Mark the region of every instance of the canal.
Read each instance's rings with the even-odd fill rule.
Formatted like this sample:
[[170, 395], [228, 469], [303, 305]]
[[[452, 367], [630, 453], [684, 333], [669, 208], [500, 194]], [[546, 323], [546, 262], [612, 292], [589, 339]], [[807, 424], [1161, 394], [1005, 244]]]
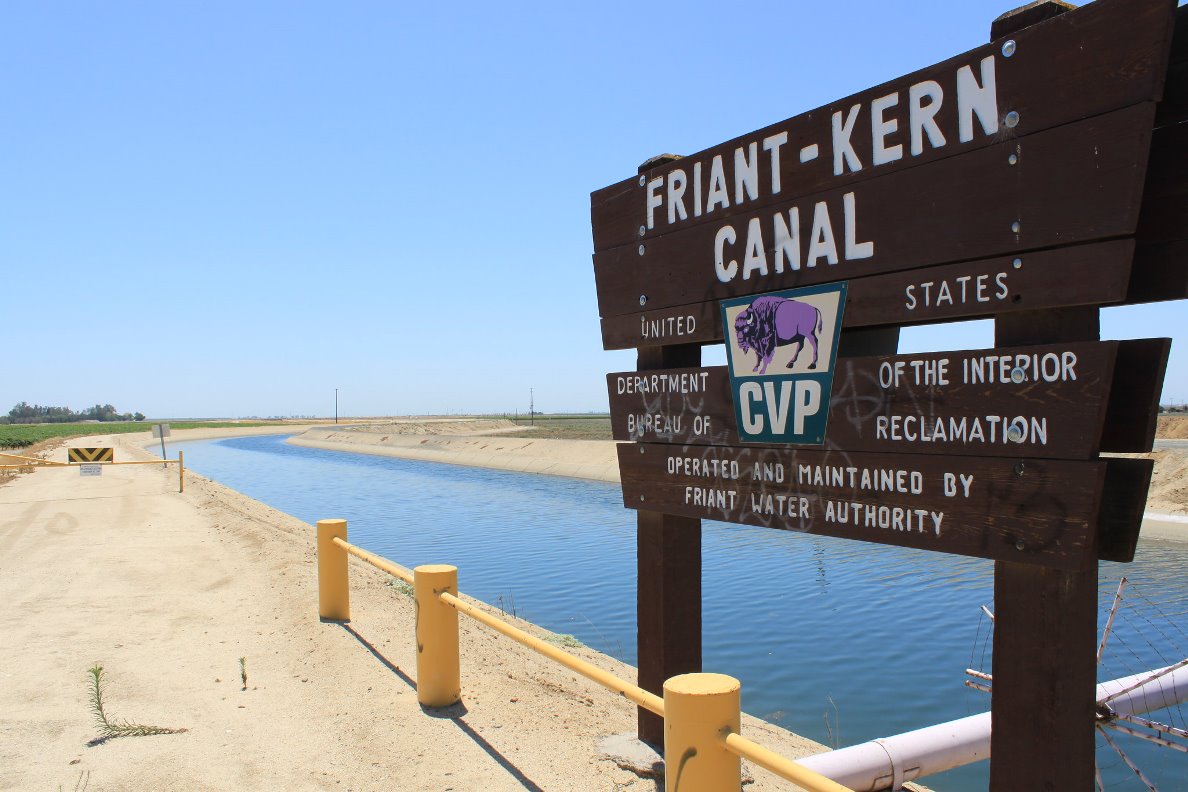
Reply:
[[[984, 560], [706, 521], [703, 525], [704, 668], [741, 679], [745, 711], [831, 746], [844, 746], [989, 710], [989, 695], [963, 686], [967, 667], [991, 672], [990, 623], [981, 606], [993, 609], [993, 564]], [[618, 485], [319, 450], [289, 445], [278, 435], [171, 444], [184, 451], [188, 468], [309, 523], [332, 517], [348, 519], [351, 541], [409, 567], [431, 562], [457, 565], [461, 591], [629, 663], [635, 663], [635, 515], [623, 507]], [[1101, 612], [1103, 621], [1122, 574], [1132, 581], [1098, 676], [1108, 679], [1175, 662], [1188, 652], [1188, 582], [1182, 574], [1186, 545], [1143, 540], [1133, 565], [1101, 564]], [[1125, 751], [1163, 791], [1186, 788], [1188, 756], [1123, 737]], [[932, 788], [962, 792], [986, 788], [988, 767], [983, 763], [926, 779]], [[1098, 761], [1110, 790], [1144, 788], [1099, 736]], [[1183, 712], [1166, 710], [1154, 717], [1184, 729]]]

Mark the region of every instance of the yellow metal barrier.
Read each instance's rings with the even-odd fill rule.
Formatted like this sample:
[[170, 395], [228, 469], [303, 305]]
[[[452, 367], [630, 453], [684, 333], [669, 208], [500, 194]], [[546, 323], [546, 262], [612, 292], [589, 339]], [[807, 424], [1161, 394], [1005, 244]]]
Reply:
[[460, 599], [457, 589], [457, 567], [445, 565], [418, 566], [410, 575], [407, 569], [349, 543], [346, 539], [346, 520], [319, 520], [318, 527], [319, 608], [323, 619], [349, 620], [347, 553], [414, 586], [417, 610], [417, 686], [419, 702], [426, 706], [447, 706], [460, 700], [460, 681], [457, 613], [462, 613], [665, 719], [665, 792], [706, 792], [714, 792], [740, 784], [742, 757], [811, 792], [853, 792], [848, 788], [740, 736], [740, 682], [722, 674], [685, 674], [665, 681], [663, 698], [619, 678]]
[[411, 571], [377, 555], [371, 553], [347, 542], [344, 537], [335, 536], [332, 541], [346, 552], [359, 558], [369, 564], [401, 580], [409, 585], [414, 585], [414, 577]]
[[23, 464], [7, 465], [0, 465], [0, 469], [25, 469], [39, 466], [64, 468], [77, 468], [82, 465], [98, 465], [109, 466], [161, 464], [165, 466], [175, 463], [179, 465], [179, 492], [184, 492], [184, 452], [179, 451], [179, 458], [175, 460], [124, 461], [120, 462], [111, 461], [103, 462], [59, 462], [42, 458], [25, 456], [0, 452], [1, 457], [23, 460]]
[[812, 792], [852, 792], [852, 790], [830, 779], [776, 753], [742, 736], [735, 731], [719, 736], [727, 750], [764, 768], [784, 779], [792, 782]]
[[736, 678], [720, 674], [695, 673], [675, 676], [664, 682], [664, 711], [665, 792], [716, 792], [740, 785], [741, 765], [739, 757], [727, 751], [720, 737], [726, 732], [738, 732], [741, 720], [740, 701], [740, 683]]
[[659, 715], [664, 716], [664, 702], [660, 697], [638, 686], [623, 680], [593, 665], [503, 621], [463, 601], [456, 596], [443, 594], [440, 599], [451, 607], [568, 668], [588, 678], [606, 688], [623, 696], [634, 703]]
[[345, 540], [347, 532], [347, 521], [340, 519], [318, 520], [317, 527], [317, 547], [319, 594], [319, 611], [321, 619], [335, 621], [350, 621], [350, 615], [347, 555], [335, 540]]
[[416, 606], [417, 684], [418, 700], [423, 706], [438, 707], [448, 706], [460, 701], [460, 666], [458, 612], [450, 607], [445, 598], [457, 599], [457, 567], [445, 565], [425, 565], [414, 568], [414, 586]]
[[59, 462], [38, 457], [32, 457], [7, 453], [0, 453], [0, 457], [3, 457], [22, 460], [27, 463], [48, 466], [67, 466], [67, 463]]

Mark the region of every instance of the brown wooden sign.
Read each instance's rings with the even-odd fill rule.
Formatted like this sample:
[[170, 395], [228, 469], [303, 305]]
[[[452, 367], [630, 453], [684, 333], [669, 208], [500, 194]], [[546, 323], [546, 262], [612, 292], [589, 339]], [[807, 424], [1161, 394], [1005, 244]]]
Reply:
[[1078, 569], [1097, 556], [1097, 527], [1101, 513], [1100, 495], [1107, 482], [1107, 463], [860, 453], [751, 447], [726, 447], [620, 444], [619, 459], [625, 507], [702, 518], [1069, 569]]
[[663, 308], [856, 277], [1134, 234], [1151, 136], [1154, 103], [1145, 103], [1080, 122], [991, 145], [921, 167], [899, 170], [878, 178], [776, 204], [761, 212], [719, 223], [695, 225], [639, 243], [594, 253], [594, 265], [602, 316], [639, 312], [640, 307]]
[[[1162, 381], [1162, 365], [1149, 365], [1153, 357], [1165, 360], [1170, 346], [1168, 338], [1139, 341], [1086, 343], [845, 359], [837, 365], [827, 425], [826, 447], [850, 451], [1076, 459], [1091, 459], [1101, 450], [1141, 452], [1150, 450], [1154, 434], [1154, 417], [1127, 401], [1136, 392], [1153, 401]], [[692, 445], [740, 445], [736, 406], [732, 403], [727, 366], [608, 374], [614, 439]], [[753, 423], [788, 421], [790, 395], [781, 398], [778, 382], [742, 408], [743, 420]], [[1110, 400], [1115, 390], [1124, 394], [1118, 401]]]
[[[700, 518], [989, 558], [995, 560], [994, 721], [1012, 728], [993, 730], [990, 789], [1087, 787], [1092, 781], [1098, 559], [1132, 561], [1152, 470], [1151, 460], [1097, 457], [1098, 452], [1149, 450], [1168, 349], [1167, 339], [1100, 343], [1099, 305], [1188, 298], [1188, 11], [1171, 0], [1098, 0], [1077, 10], [1058, 2], [1031, 3], [995, 19], [989, 45], [692, 155], [649, 159], [638, 175], [591, 194], [595, 273], [605, 347], [638, 349], [638, 371], [608, 375], [615, 439], [640, 441], [618, 445], [624, 504], [638, 511], [640, 684], [657, 693], [666, 677], [701, 670]], [[993, 316], [995, 349], [895, 356], [899, 327]], [[807, 431], [779, 431], [787, 385], [809, 394], [830, 394], [802, 402], [818, 423]], [[820, 372], [797, 369], [797, 351], [809, 342], [817, 366], [818, 332], [835, 341]], [[725, 340], [732, 368], [701, 368], [700, 345]], [[640, 737], [660, 742], [663, 724], [644, 713]], [[801, 344], [774, 364], [773, 346]], [[739, 357], [764, 357], [755, 373]]]
[[[1126, 298], [1134, 249], [1132, 240], [1117, 240], [1108, 242], [1067, 247], [854, 279], [850, 281], [844, 310], [847, 328], [887, 325], [912, 325], [993, 316], [998, 314], [1061, 307], [1118, 303]], [[715, 302], [706, 302], [603, 318], [602, 329], [605, 349], [619, 349], [679, 343], [710, 343], [722, 341], [721, 311]]]
[[1160, 99], [1175, 8], [1174, 2], [1133, 3], [1122, 0], [1099, 0], [1080, 10], [1026, 29], [995, 42], [672, 163], [665, 164], [592, 194], [592, 221], [595, 251], [648, 242], [652, 238], [730, 217], [933, 162], [1136, 104]]

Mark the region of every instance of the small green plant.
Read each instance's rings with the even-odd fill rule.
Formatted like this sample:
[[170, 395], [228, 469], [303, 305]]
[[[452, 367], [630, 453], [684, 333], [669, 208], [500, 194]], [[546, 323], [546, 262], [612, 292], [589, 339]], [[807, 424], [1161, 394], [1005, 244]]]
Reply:
[[246, 657], [239, 657], [240, 674], [242, 683], [242, 690], [247, 690], [247, 682]]
[[144, 736], [185, 733], [188, 729], [148, 726], [109, 718], [105, 711], [103, 698], [104, 690], [103, 667], [97, 664], [88, 670], [91, 696], [90, 706], [95, 720], [95, 725], [101, 736], [100, 740], [129, 736]]
[[391, 577], [385, 583], [399, 593], [409, 597], [415, 597], [415, 592], [414, 587], [399, 578]]
[[555, 634], [547, 639], [549, 642], [564, 648], [579, 648], [584, 647], [584, 644], [574, 636], [570, 634]]
[[503, 595], [499, 595], [497, 599], [497, 605], [502, 616], [507, 616], [509, 611], [513, 618], [517, 618], [517, 610], [514, 595], [508, 594], [506, 601]]
[[[80, 775], [74, 786], [74, 792], [84, 792], [89, 785], [90, 774], [90, 770], [80, 771]], [[59, 783], [59, 792], [63, 792], [63, 786]]]

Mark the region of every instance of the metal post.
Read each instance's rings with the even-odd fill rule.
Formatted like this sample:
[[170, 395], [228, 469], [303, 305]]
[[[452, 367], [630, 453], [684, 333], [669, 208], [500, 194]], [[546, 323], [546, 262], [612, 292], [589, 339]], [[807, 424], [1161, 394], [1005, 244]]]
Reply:
[[335, 424], [338, 425], [338, 397], [339, 389], [335, 387]]
[[163, 468], [167, 468], [166, 457], [165, 434], [163, 425], [160, 424], [158, 425], [161, 437], [161, 445], [163, 464]]
[[738, 733], [740, 728], [740, 681], [727, 675], [707, 673], [695, 673], [676, 676], [664, 682], [664, 743], [666, 792], [714, 792], [741, 787], [741, 762], [739, 757], [726, 749], [724, 739], [726, 733]]
[[343, 519], [327, 519], [317, 521], [317, 541], [319, 596], [319, 611], [321, 619], [329, 621], [350, 621], [349, 586], [347, 555], [346, 550], [334, 543], [335, 537], [347, 541], [347, 521]]
[[179, 493], [184, 493], [184, 451], [179, 451]]
[[417, 611], [416, 630], [417, 660], [417, 691], [419, 704], [430, 707], [442, 707], [452, 705], [460, 700], [460, 667], [457, 611], [442, 602], [438, 595], [444, 591], [457, 596], [457, 568], [449, 565], [424, 565], [414, 568], [414, 591]]

